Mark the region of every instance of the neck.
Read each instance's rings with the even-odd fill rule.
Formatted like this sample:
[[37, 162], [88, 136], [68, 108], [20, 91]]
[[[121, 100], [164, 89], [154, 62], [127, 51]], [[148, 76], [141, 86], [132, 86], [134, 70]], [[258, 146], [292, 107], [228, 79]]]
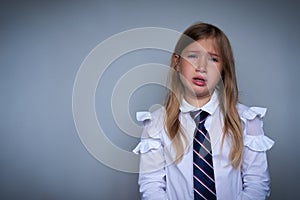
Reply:
[[196, 97], [198, 96], [194, 96], [184, 95], [185, 100], [191, 105], [195, 107], [199, 107], [198, 108], [202, 107], [206, 104], [208, 103], [211, 98], [211, 95], [213, 94], [209, 94], [207, 95], [199, 97], [201, 96]]

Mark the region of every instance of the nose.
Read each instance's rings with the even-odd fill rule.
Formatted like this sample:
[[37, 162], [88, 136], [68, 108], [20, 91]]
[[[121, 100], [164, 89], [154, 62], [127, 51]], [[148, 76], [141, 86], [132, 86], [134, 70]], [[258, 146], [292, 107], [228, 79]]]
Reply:
[[199, 71], [203, 73], [204, 71], [205, 73], [207, 69], [208, 59], [206, 55], [201, 55], [200, 57], [199, 55], [195, 68], [196, 66], [196, 71]]

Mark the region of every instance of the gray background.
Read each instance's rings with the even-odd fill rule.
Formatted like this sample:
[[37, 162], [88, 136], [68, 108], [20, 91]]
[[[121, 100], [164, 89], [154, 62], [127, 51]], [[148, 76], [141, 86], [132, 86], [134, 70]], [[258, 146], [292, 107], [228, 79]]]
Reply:
[[[72, 115], [72, 91], [76, 73], [84, 59], [95, 46], [112, 35], [133, 28], [151, 26], [163, 27], [181, 31], [196, 21], [203, 21], [215, 24], [224, 30], [230, 39], [235, 53], [241, 101], [246, 104], [268, 107], [268, 112], [265, 121], [265, 133], [277, 143], [268, 153], [272, 185], [271, 199], [297, 199], [300, 178], [299, 173], [300, 162], [298, 152], [299, 145], [298, 104], [300, 100], [299, 87], [299, 60], [300, 45], [299, 41], [300, 29], [299, 23], [300, 11], [297, 1], [199, 1], [99, 1], [0, 1], [0, 89], [1, 95], [0, 106], [0, 199], [139, 199], [137, 180], [137, 174], [126, 173], [111, 169], [98, 161], [89, 153], [81, 142], [76, 131]], [[118, 146], [129, 151], [138, 143], [138, 139], [124, 134], [114, 123], [110, 108], [110, 99], [113, 87], [120, 76], [136, 65], [152, 62], [169, 64], [169, 53], [152, 50], [146, 50], [126, 55], [112, 64], [99, 84], [96, 96], [96, 105], [98, 118], [109, 138]], [[130, 100], [130, 112], [133, 117], [135, 111], [148, 109], [152, 104], [162, 104], [164, 88], [154, 85], [148, 85], [137, 90]]]

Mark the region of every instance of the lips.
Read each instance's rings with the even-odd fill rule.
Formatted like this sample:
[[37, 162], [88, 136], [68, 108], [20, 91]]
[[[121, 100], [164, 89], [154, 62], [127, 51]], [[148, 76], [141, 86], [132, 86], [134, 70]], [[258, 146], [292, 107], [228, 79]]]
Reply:
[[206, 86], [207, 81], [204, 77], [200, 76], [197, 76], [193, 78], [192, 81], [195, 85], [200, 86]]

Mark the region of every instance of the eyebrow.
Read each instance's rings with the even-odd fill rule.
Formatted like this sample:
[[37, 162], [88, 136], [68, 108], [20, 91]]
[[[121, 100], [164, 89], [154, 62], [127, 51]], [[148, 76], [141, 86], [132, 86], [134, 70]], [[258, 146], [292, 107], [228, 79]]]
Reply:
[[[216, 53], [211, 52], [207, 51], [208, 54], [212, 56], [220, 57], [221, 56]], [[202, 51], [193, 50], [189, 50], [191, 51], [187, 51], [185, 52], [192, 53], [199, 53]]]
[[221, 57], [216, 53], [208, 52], [208, 54], [213, 55], [211, 56]]

